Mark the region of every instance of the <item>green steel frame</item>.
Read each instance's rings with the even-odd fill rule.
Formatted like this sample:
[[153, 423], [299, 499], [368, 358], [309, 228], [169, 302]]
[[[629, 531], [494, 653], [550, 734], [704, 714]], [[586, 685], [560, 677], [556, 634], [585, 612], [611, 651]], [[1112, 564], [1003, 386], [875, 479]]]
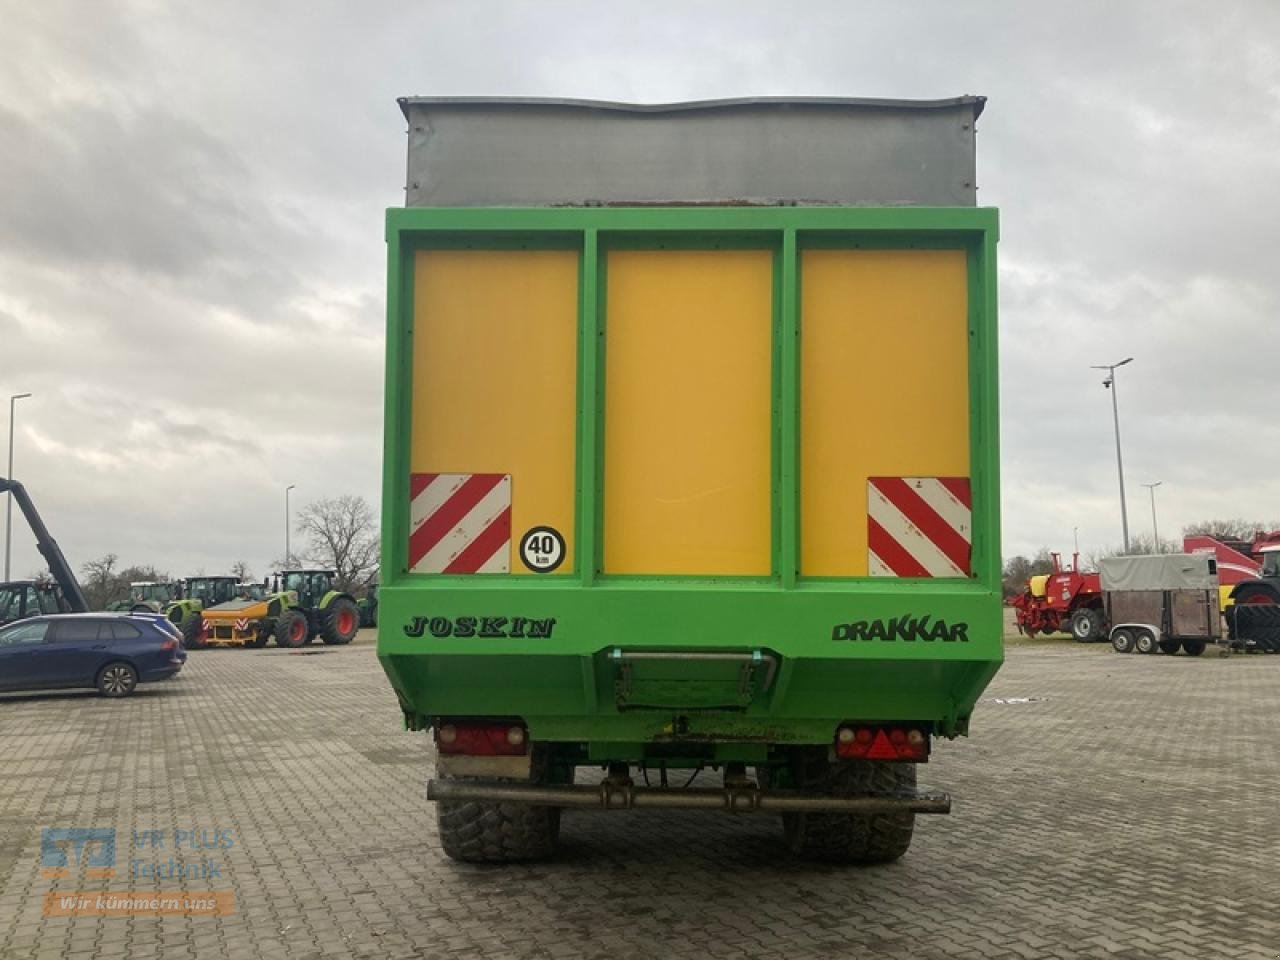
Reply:
[[[740, 745], [739, 755], [755, 759], [761, 742], [829, 743], [834, 720], [865, 719], [921, 721], [947, 736], [965, 732], [973, 704], [1002, 661], [1000, 581], [995, 249], [998, 231], [996, 210], [981, 208], [713, 208], [392, 209], [387, 212], [388, 306], [380, 656], [412, 728], [423, 728], [439, 715], [521, 716], [536, 739], [589, 742], [592, 754], [608, 755], [679, 728]], [[799, 253], [818, 246], [877, 248], [960, 248], [967, 252], [971, 471], [973, 502], [973, 577], [950, 580], [799, 577]], [[774, 251], [773, 573], [763, 578], [607, 576], [601, 572], [602, 543], [605, 266], [608, 249], [640, 246], [768, 248]], [[413, 254], [422, 248], [570, 248], [580, 253], [576, 527], [574, 569], [543, 576], [448, 576], [406, 572], [413, 333]], [[608, 653], [611, 649], [767, 651], [782, 662], [774, 683], [740, 711], [709, 710], [686, 719], [656, 710], [627, 711], [615, 702], [617, 678]], [[966, 642], [833, 642], [833, 624], [909, 616], [967, 624]], [[554, 635], [546, 638], [410, 636], [416, 618], [461, 616], [555, 618]]]

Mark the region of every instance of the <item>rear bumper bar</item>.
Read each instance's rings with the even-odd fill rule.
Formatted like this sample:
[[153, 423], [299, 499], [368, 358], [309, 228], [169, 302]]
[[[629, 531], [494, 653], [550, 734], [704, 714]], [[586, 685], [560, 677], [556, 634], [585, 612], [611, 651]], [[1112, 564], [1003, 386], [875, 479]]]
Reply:
[[603, 784], [554, 786], [478, 780], [430, 780], [427, 786], [427, 799], [437, 801], [478, 801], [528, 803], [533, 805], [605, 810], [619, 810], [639, 808], [696, 809], [717, 809], [729, 812], [837, 812], [855, 814], [900, 813], [948, 814], [951, 807], [951, 796], [944, 792], [930, 791], [894, 794], [844, 796], [796, 791], [763, 791], [753, 785], [718, 788], [652, 788]]

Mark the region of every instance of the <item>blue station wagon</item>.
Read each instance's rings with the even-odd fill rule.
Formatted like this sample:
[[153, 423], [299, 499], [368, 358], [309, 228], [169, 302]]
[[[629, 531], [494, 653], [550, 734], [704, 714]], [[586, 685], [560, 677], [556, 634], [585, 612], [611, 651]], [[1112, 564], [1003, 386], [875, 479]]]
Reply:
[[96, 688], [106, 698], [132, 695], [138, 683], [162, 680], [175, 676], [185, 663], [186, 655], [178, 630], [161, 615], [96, 613], [39, 616], [0, 627], [0, 691], [33, 690], [75, 687]]

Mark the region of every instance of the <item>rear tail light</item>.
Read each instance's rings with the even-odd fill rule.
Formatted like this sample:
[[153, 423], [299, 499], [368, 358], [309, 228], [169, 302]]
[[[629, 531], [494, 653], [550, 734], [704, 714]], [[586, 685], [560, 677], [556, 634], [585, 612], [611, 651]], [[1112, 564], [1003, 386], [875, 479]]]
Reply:
[[930, 746], [928, 734], [920, 728], [852, 726], [839, 727], [836, 734], [836, 751], [838, 756], [848, 759], [915, 761], [927, 760]]
[[171, 651], [177, 649], [177, 641], [173, 639], [168, 639], [163, 641], [160, 647], [161, 651]]
[[451, 721], [437, 725], [435, 740], [441, 753], [481, 756], [522, 755], [526, 753], [528, 737], [525, 727], [520, 723], [502, 722]]

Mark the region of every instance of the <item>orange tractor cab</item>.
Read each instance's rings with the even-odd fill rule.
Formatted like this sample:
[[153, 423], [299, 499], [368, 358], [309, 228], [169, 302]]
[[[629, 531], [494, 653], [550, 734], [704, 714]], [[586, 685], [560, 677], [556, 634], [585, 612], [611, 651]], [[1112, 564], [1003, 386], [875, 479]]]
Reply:
[[1025, 593], [1013, 600], [1019, 632], [1031, 637], [1054, 632], [1070, 632], [1080, 643], [1104, 639], [1107, 633], [1100, 578], [1097, 572], [1081, 572], [1079, 568], [1079, 554], [1073, 554], [1072, 566], [1064, 568], [1060, 554], [1052, 553], [1053, 568], [1052, 573], [1030, 577]]

